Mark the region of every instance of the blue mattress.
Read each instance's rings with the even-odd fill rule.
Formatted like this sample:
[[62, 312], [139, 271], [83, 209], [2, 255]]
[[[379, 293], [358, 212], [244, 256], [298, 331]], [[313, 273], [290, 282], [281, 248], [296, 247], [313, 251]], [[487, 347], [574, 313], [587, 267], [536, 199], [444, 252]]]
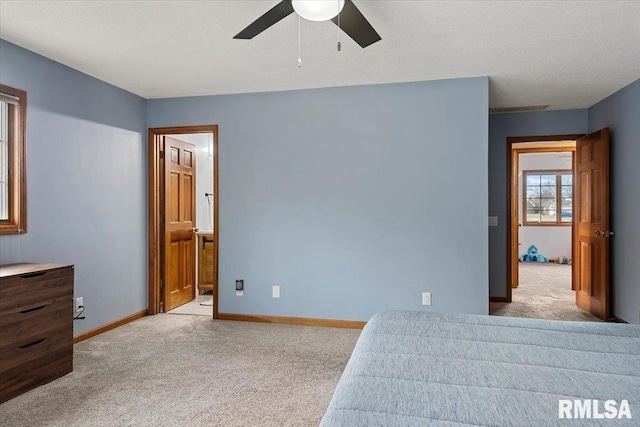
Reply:
[[[640, 326], [608, 323], [568, 322], [472, 315], [445, 314], [421, 312], [384, 312], [374, 316], [363, 330], [321, 423], [321, 427], [344, 426], [426, 426], [492, 425], [513, 426], [584, 425], [640, 426]], [[559, 419], [559, 400], [569, 400], [574, 407], [574, 400], [590, 399], [591, 418]], [[626, 416], [619, 419], [594, 418], [593, 405], [594, 399], [599, 413], [614, 414], [603, 406], [606, 400], [615, 400], [616, 414]], [[623, 399], [627, 401], [632, 420], [622, 413]], [[570, 407], [571, 416], [587, 416], [585, 412]]]

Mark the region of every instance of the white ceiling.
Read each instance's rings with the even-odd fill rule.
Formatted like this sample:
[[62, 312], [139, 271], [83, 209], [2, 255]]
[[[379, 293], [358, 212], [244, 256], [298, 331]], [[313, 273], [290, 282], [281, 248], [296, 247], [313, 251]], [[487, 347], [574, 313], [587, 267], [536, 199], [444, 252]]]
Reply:
[[582, 108], [590, 106], [640, 77], [640, 2], [593, 2], [383, 1], [353, 0], [381, 36], [383, 40], [363, 50], [346, 36], [342, 36], [342, 52], [336, 52], [337, 28], [332, 22], [302, 22], [302, 68], [297, 67], [298, 50], [297, 15], [291, 15], [252, 40], [233, 40], [233, 36], [279, 1], [22, 1], [0, 0], [0, 37], [4, 39], [144, 97], [151, 98], [254, 92], [482, 76], [490, 76], [490, 106], [499, 107], [550, 104], [550, 109]]

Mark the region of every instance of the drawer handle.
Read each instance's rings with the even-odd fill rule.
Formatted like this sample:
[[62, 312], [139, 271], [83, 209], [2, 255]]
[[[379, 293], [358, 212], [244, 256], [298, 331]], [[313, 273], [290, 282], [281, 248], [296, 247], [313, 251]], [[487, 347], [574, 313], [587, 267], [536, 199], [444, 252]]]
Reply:
[[24, 313], [23, 314], [39, 310], [45, 307], [46, 307], [46, 305], [42, 305], [42, 306], [37, 307], [21, 311], [20, 313]]
[[34, 345], [38, 344], [44, 341], [45, 339], [46, 338], [41, 338], [43, 339], [40, 339], [31, 343], [25, 345], [18, 347], [22, 349], [27, 348]]
[[48, 273], [45, 271], [37, 271], [33, 273], [29, 273], [21, 274], [20, 277], [22, 279], [28, 279], [32, 277], [34, 277], [43, 276]]
[[45, 272], [36, 272], [32, 273], [29, 273], [21, 275], [19, 276], [24, 279], [41, 276], [47, 273]]

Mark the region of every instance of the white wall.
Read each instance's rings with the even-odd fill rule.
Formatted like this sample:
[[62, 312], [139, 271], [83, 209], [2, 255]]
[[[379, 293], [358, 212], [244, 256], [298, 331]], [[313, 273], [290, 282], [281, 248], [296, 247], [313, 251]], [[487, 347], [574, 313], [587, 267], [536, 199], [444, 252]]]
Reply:
[[[563, 256], [571, 257], [571, 226], [522, 226], [519, 229], [519, 255], [526, 253], [531, 244], [536, 246], [542, 255], [550, 259]], [[519, 192], [518, 196], [519, 210], [519, 222], [523, 225], [523, 217], [524, 213], [522, 208], [523, 192], [523, 183], [522, 179], [524, 170], [550, 170], [571, 169], [571, 159], [569, 151], [564, 153], [541, 153], [521, 154], [519, 157]]]
[[205, 193], [213, 193], [213, 157], [209, 157], [209, 145], [213, 135], [210, 133], [201, 133], [197, 134], [190, 134], [172, 135], [173, 138], [179, 139], [196, 145], [196, 227], [203, 231], [213, 231], [213, 197], [210, 196], [211, 204], [208, 203], [205, 197]]

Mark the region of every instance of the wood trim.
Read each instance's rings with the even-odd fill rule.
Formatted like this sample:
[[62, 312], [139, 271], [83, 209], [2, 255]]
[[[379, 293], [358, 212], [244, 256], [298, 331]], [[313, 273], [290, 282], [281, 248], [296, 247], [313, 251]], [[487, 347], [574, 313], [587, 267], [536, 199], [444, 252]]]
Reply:
[[[561, 141], [574, 141], [586, 134], [570, 134], [568, 135], [561, 135], [539, 136], [510, 137], [507, 138], [509, 145], [516, 143], [529, 142], [538, 142]], [[558, 147], [548, 147], [551, 148], [560, 148]], [[541, 150], [536, 148], [535, 150]]]
[[575, 146], [559, 146], [557, 147], [529, 148], [512, 148], [513, 151], [519, 154], [538, 154], [542, 153], [565, 152], [576, 152]]
[[159, 137], [149, 128], [148, 141], [148, 181], [149, 215], [148, 222], [149, 244], [148, 248], [149, 252], [148, 259], [149, 268], [148, 297], [148, 314], [153, 315], [159, 313], [159, 280], [161, 276], [160, 269], [161, 265], [160, 260], [160, 220], [159, 216], [160, 210], [159, 190], [160, 162], [160, 144]]
[[148, 284], [149, 306], [148, 314], [153, 315], [160, 312], [160, 296], [159, 285], [162, 274], [160, 226], [161, 200], [160, 186], [161, 180], [160, 174], [161, 170], [160, 152], [161, 136], [198, 133], [212, 133], [214, 146], [213, 160], [214, 200], [214, 238], [215, 256], [214, 260], [213, 309], [213, 318], [217, 318], [218, 310], [218, 268], [219, 246], [218, 217], [219, 207], [218, 174], [218, 125], [198, 125], [194, 126], [164, 127], [160, 128], [149, 128], [148, 147], [149, 237], [149, 280]]
[[[508, 143], [507, 162], [507, 249], [507, 273], [506, 296], [506, 302], [512, 302], [512, 287], [517, 287], [519, 271], [517, 267], [517, 259], [518, 245], [518, 205], [517, 198], [513, 199], [512, 194], [517, 194], [517, 179], [519, 164], [518, 154], [511, 149], [512, 143]], [[513, 255], [511, 250], [515, 245], [515, 255]], [[514, 232], [512, 224], [517, 224]], [[512, 176], [516, 177], [515, 181]]]
[[278, 316], [258, 315], [249, 315], [225, 313], [218, 313], [218, 319], [222, 320], [256, 322], [263, 323], [284, 324], [308, 326], [325, 327], [356, 329], [361, 329], [365, 326], [367, 322], [363, 321], [329, 319], [291, 317]]
[[89, 330], [74, 336], [73, 343], [75, 344], [100, 334], [116, 328], [144, 317], [148, 314], [148, 310], [142, 310], [120, 319], [95, 328]]
[[501, 297], [491, 296], [490, 298], [490, 302], [494, 303], [495, 302], [510, 302], [507, 297]]
[[575, 263], [574, 256], [577, 252], [577, 236], [575, 233], [577, 226], [577, 218], [575, 214], [576, 208], [575, 202], [576, 198], [575, 183], [575, 173], [577, 169], [577, 161], [576, 150], [572, 154], [572, 169], [574, 172], [574, 179], [572, 183], [572, 220], [571, 227], [572, 225], [571, 234], [571, 255], [572, 259], [571, 266], [571, 280], [572, 290], [576, 292], [577, 286], [577, 276], [575, 268]]
[[17, 106], [10, 106], [8, 112], [8, 121], [13, 121], [8, 138], [9, 176], [9, 201], [10, 205], [9, 218], [5, 220], [0, 220], [0, 234], [22, 234], [27, 232], [27, 215], [26, 142], [27, 92], [0, 84], [0, 92], [20, 98]]
[[219, 279], [218, 270], [219, 250], [219, 216], [218, 212], [219, 206], [219, 184], [218, 175], [219, 177], [218, 154], [218, 127], [216, 124], [213, 134], [214, 151], [213, 162], [214, 174], [213, 178], [214, 206], [214, 248], [215, 252], [214, 261], [214, 272], [213, 295], [214, 304], [213, 305], [213, 318], [216, 319], [218, 315], [219, 303], [218, 305], [219, 297], [218, 285]]
[[[518, 264], [518, 249], [517, 245], [518, 233], [518, 203], [517, 198], [512, 197], [515, 182], [517, 186], [517, 168], [514, 174], [514, 169], [518, 167], [518, 154], [522, 152], [538, 152], [569, 151], [575, 151], [575, 147], [554, 147], [536, 148], [514, 149], [512, 144], [523, 142], [571, 141], [576, 140], [585, 134], [571, 134], [569, 135], [527, 136], [521, 137], [507, 137], [506, 141], [507, 145], [507, 156], [506, 160], [507, 166], [506, 170], [507, 174], [506, 185], [507, 190], [506, 205], [507, 211], [506, 220], [507, 234], [506, 243], [507, 247], [506, 290], [506, 297], [493, 297], [496, 298], [505, 298], [508, 303], [512, 302], [512, 292], [513, 266]], [[574, 160], [573, 169], [575, 169], [575, 155]], [[517, 268], [515, 272], [517, 275]]]

